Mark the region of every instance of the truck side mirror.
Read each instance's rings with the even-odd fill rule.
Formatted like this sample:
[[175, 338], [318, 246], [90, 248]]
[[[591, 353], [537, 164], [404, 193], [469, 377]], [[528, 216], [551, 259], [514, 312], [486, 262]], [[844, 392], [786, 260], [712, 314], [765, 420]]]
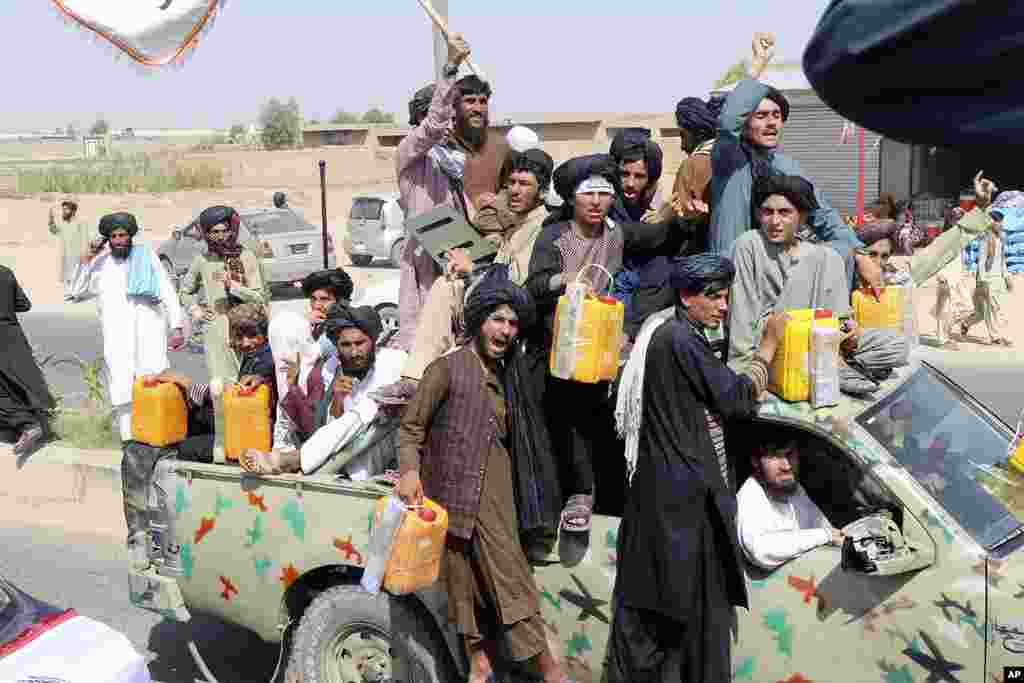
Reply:
[[861, 518], [844, 529], [846, 536], [842, 549], [841, 567], [845, 571], [883, 576], [891, 576], [915, 571], [934, 564], [934, 549], [926, 546], [918, 547], [908, 543], [889, 512], [882, 512]]
[[176, 229], [172, 231], [172, 236], [174, 240], [179, 241], [182, 239], [182, 232], [180, 229]]

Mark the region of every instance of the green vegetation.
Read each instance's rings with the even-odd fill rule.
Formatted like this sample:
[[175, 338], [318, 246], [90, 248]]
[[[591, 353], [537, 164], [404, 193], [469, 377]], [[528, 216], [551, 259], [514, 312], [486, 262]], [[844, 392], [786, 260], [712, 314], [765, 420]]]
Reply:
[[714, 84], [714, 88], [720, 88], [738, 82], [747, 76], [748, 64], [747, 60], [741, 60], [730, 67]]
[[260, 123], [262, 127], [262, 141], [265, 148], [270, 149], [279, 149], [293, 147], [301, 143], [302, 125], [302, 118], [298, 103], [293, 96], [286, 104], [275, 98], [270, 99], [264, 106], [260, 115]]
[[395, 114], [386, 112], [378, 108], [371, 108], [363, 115], [362, 120], [363, 123], [372, 124], [381, 124], [385, 123], [389, 124], [393, 124], [395, 120]]
[[84, 449], [120, 449], [120, 437], [113, 429], [112, 418], [113, 412], [110, 404], [105, 363], [101, 356], [89, 363], [75, 356], [42, 355], [38, 348], [34, 348], [33, 352], [37, 362], [44, 372], [60, 365], [70, 364], [79, 368], [85, 389], [81, 396], [82, 406], [72, 408], [65, 405], [70, 396], [54, 396], [58, 403], [52, 415], [52, 427], [57, 438], [70, 447]]
[[82, 161], [49, 166], [41, 169], [17, 168], [17, 192], [22, 193], [62, 193], [85, 194], [158, 193], [184, 190], [224, 188], [224, 172], [222, 167], [214, 163], [184, 163], [180, 161], [156, 161], [146, 154], [123, 155], [115, 154], [101, 161]]
[[330, 120], [329, 122], [335, 124], [354, 124], [359, 123], [360, 119], [358, 115], [340, 109]]

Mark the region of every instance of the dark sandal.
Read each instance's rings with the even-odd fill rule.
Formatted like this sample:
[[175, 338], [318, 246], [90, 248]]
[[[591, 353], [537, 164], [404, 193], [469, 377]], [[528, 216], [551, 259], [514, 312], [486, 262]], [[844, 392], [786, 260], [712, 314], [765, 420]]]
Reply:
[[561, 529], [567, 532], [583, 533], [589, 531], [591, 527], [592, 505], [592, 496], [583, 494], [576, 494], [569, 498], [563, 510], [561, 518]]

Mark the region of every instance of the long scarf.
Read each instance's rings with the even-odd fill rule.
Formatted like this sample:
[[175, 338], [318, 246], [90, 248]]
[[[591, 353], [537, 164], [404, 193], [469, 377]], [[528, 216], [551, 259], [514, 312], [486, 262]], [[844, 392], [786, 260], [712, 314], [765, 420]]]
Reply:
[[620, 382], [615, 413], [616, 429], [619, 436], [625, 440], [626, 446], [625, 453], [628, 481], [631, 482], [637, 463], [639, 438], [643, 414], [643, 386], [648, 347], [655, 331], [669, 318], [661, 316], [653, 316], [643, 325], [624, 368]]
[[156, 260], [151, 248], [147, 242], [134, 243], [128, 257], [129, 264], [127, 286], [127, 296], [141, 298], [157, 303], [161, 298], [160, 276], [155, 265]]

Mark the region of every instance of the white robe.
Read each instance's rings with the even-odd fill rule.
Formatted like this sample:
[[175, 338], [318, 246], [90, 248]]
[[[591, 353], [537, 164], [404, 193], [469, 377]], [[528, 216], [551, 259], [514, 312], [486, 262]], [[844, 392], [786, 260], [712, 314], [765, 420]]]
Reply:
[[117, 261], [108, 252], [97, 257], [89, 264], [79, 265], [71, 294], [77, 302], [97, 297], [104, 344], [104, 355], [109, 375], [111, 404], [116, 408], [131, 404], [133, 383], [136, 376], [160, 373], [169, 367], [167, 347], [169, 329], [180, 329], [183, 325], [183, 314], [177, 294], [154, 252], [147, 247], [137, 244], [132, 248], [148, 248], [160, 281], [161, 299], [159, 303], [151, 303], [141, 299], [127, 296], [129, 260]]

